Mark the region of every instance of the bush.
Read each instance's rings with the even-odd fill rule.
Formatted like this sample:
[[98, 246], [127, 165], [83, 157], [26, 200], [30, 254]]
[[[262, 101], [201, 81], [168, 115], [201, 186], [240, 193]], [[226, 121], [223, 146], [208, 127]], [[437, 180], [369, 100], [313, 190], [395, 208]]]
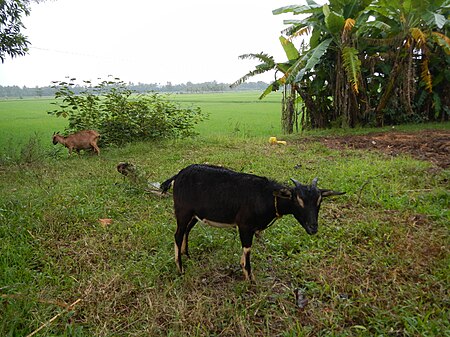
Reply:
[[54, 82], [53, 88], [57, 90], [55, 96], [57, 109], [47, 112], [58, 117], [68, 118], [69, 124], [66, 131], [71, 132], [87, 129], [96, 129], [101, 135], [101, 145], [122, 145], [129, 142], [162, 138], [182, 138], [191, 136], [196, 134], [194, 130], [194, 126], [206, 118], [199, 107], [182, 107], [178, 104], [169, 100], [168, 96], [155, 93], [140, 95], [135, 94], [132, 90], [128, 89], [124, 82], [117, 78], [113, 80], [105, 80], [93, 87], [91, 81], [84, 81], [85, 87], [81, 88], [74, 83], [76, 79], [72, 78], [69, 82]]

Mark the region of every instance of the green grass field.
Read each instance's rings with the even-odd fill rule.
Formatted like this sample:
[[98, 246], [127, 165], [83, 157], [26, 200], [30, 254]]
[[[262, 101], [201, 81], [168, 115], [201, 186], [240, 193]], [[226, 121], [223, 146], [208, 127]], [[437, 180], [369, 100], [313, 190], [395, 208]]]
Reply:
[[[172, 98], [186, 104], [200, 105], [211, 117], [197, 128], [200, 135], [195, 139], [157, 141], [103, 149], [100, 157], [84, 154], [68, 158], [66, 150], [50, 144], [51, 132], [64, 129], [65, 121], [46, 115], [50, 99], [0, 101], [0, 298], [0, 336], [121, 336], [450, 336], [449, 315], [449, 172], [405, 155], [394, 157], [362, 150], [331, 150], [315, 140], [304, 141], [305, 135], [368, 131], [362, 130], [309, 132], [282, 137], [279, 124], [280, 107], [275, 95], [266, 101], [257, 101], [258, 93], [177, 95]], [[288, 184], [291, 177], [306, 183], [319, 176], [319, 187], [347, 191], [346, 195], [324, 201], [320, 215], [319, 234], [309, 237], [292, 216], [285, 216], [253, 241], [252, 261], [257, 283], [244, 282], [239, 264], [241, 249], [237, 230], [213, 228], [197, 224], [190, 236], [190, 259], [183, 260], [187, 272], [182, 276], [177, 275], [173, 254], [173, 235], [176, 228], [171, 199], [146, 193], [143, 185], [127, 180], [115, 170], [120, 161], [132, 161], [148, 181], [160, 182], [192, 163], [220, 164], [241, 171], [267, 176]], [[274, 135], [288, 140], [287, 146], [269, 146], [268, 137]], [[112, 219], [110, 224], [101, 223], [100, 219]], [[424, 126], [407, 126], [410, 131]]]
[[[239, 137], [258, 136], [267, 136], [280, 134], [281, 130], [279, 118], [280, 112], [280, 94], [276, 94], [262, 101], [258, 99], [260, 93], [256, 92], [208, 94], [188, 94], [170, 95], [169, 97], [180, 104], [200, 106], [202, 110], [209, 113], [210, 117], [207, 123], [200, 124], [196, 130], [203, 135], [231, 135]], [[51, 98], [42, 98], [40, 99], [18, 99], [0, 100], [0, 144], [9, 144], [12, 140], [25, 142], [31, 137], [35, 137], [44, 142], [50, 140], [54, 131], [63, 131], [68, 121], [47, 114], [47, 112], [56, 108], [50, 103], [55, 101]]]
[[0, 130], [3, 130], [0, 134], [0, 144], [6, 144], [12, 141], [23, 141], [35, 136], [40, 139], [51, 139], [53, 132], [59, 130], [63, 131], [67, 121], [50, 116], [46, 112], [53, 109], [51, 103], [54, 99], [46, 99], [34, 99], [0, 100]]
[[198, 130], [201, 134], [230, 135], [241, 137], [258, 136], [264, 136], [268, 137], [273, 134], [278, 135], [281, 131], [280, 115], [281, 107], [280, 105], [281, 95], [277, 94], [263, 100], [258, 99], [260, 93], [256, 92], [239, 92], [235, 93], [212, 94], [198, 95], [175, 95], [171, 98], [183, 104], [192, 104], [200, 106], [202, 110], [208, 112], [210, 116], [208, 123], [203, 123], [198, 126]]

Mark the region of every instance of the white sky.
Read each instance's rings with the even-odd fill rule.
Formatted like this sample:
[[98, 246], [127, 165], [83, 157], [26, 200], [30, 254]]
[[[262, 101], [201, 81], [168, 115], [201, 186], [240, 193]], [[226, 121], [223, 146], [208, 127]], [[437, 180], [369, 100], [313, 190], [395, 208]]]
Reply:
[[[265, 52], [275, 57], [276, 61], [285, 61], [286, 57], [278, 39], [285, 27], [282, 20], [293, 18], [287, 14], [273, 15], [272, 10], [288, 5], [305, 3], [303, 0], [166, 0], [48, 0], [41, 4], [32, 4], [31, 15], [22, 20], [27, 28], [23, 31], [31, 43], [29, 55], [12, 59], [8, 56], [0, 68], [0, 86], [14, 85], [31, 87], [50, 85], [52, 80], [64, 80], [67, 75], [81, 80], [94, 80], [112, 75], [126, 82], [172, 84], [191, 82], [196, 83], [212, 81], [231, 83], [252, 69], [258, 62], [254, 60], [239, 60], [238, 56], [247, 53]], [[251, 81], [271, 81], [273, 74], [253, 77]]]

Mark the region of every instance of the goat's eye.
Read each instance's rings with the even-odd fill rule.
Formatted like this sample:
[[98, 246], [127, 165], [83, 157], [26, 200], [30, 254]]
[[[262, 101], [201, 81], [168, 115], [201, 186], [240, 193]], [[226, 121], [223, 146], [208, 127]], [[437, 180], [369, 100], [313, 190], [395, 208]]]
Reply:
[[303, 199], [298, 196], [297, 195], [297, 200], [300, 206], [303, 208], [305, 207]]
[[319, 195], [317, 202], [317, 206], [319, 206], [321, 202], [322, 197], [320, 196]]

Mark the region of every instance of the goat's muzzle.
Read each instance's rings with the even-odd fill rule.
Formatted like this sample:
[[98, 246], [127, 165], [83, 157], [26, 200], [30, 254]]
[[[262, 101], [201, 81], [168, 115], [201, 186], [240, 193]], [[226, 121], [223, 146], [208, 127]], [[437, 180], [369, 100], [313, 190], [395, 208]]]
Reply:
[[305, 226], [305, 228], [306, 232], [310, 235], [315, 235], [318, 231], [318, 226], [317, 224], [315, 225], [309, 225]]

